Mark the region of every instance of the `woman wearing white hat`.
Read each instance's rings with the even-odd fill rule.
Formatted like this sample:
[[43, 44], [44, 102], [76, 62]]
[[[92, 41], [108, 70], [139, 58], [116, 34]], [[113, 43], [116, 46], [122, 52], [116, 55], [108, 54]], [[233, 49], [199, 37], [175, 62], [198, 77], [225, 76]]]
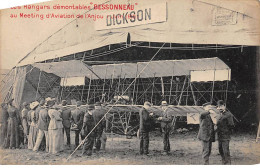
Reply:
[[34, 101], [36, 102], [32, 102], [30, 105], [31, 111], [28, 113], [29, 117], [28, 115], [28, 119], [30, 122], [30, 126], [28, 140], [28, 149], [33, 149], [36, 142], [37, 134], [37, 129], [38, 131], [36, 120], [35, 109], [38, 107], [39, 103], [40, 102]]

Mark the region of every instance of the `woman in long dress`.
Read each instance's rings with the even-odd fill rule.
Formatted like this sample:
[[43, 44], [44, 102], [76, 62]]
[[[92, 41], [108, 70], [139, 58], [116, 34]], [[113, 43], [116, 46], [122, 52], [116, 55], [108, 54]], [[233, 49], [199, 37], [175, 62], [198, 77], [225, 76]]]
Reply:
[[19, 148], [19, 126], [18, 128], [19, 121], [19, 117], [18, 110], [14, 107], [13, 103], [13, 99], [8, 102], [8, 108], [7, 110], [9, 118], [8, 116], [7, 133], [7, 135], [5, 141], [5, 148], [11, 148], [9, 149], [15, 148]]
[[38, 130], [36, 120], [35, 110], [39, 104], [37, 101], [36, 102], [32, 102], [30, 105], [31, 111], [28, 112], [28, 121], [30, 124], [29, 134], [28, 139], [28, 149], [31, 149], [32, 150], [36, 142], [37, 136], [37, 132]]
[[47, 101], [47, 106], [49, 107], [48, 114], [51, 120], [50, 121], [48, 129], [49, 139], [49, 153], [55, 154], [60, 152], [63, 151], [64, 138], [63, 131], [63, 127], [61, 115], [59, 111], [54, 108], [55, 101], [52, 99]]

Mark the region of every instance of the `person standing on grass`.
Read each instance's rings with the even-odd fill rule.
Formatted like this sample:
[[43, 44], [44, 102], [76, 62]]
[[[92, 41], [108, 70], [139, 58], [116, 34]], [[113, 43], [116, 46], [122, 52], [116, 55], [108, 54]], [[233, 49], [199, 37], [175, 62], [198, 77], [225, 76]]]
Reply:
[[28, 140], [28, 149], [33, 149], [36, 142], [38, 130], [37, 126], [36, 119], [35, 109], [38, 107], [39, 103], [40, 102], [36, 101], [30, 104], [30, 109], [31, 109], [28, 113], [28, 121], [30, 122], [30, 126]]
[[170, 151], [170, 143], [169, 139], [170, 133], [172, 126], [171, 122], [172, 124], [173, 117], [169, 114], [168, 109], [168, 105], [166, 101], [162, 101], [161, 107], [163, 111], [162, 116], [157, 119], [160, 121], [161, 121], [161, 127], [163, 135], [163, 139], [164, 149], [163, 155], [169, 155]]
[[28, 121], [28, 113], [30, 109], [29, 108], [29, 104], [26, 102], [23, 103], [23, 108], [21, 112], [22, 127], [23, 127], [24, 138], [23, 143], [24, 141], [24, 145], [27, 144], [28, 144], [28, 136], [29, 132]]
[[139, 113], [140, 119], [139, 131], [140, 143], [140, 155], [148, 155], [149, 153], [149, 133], [151, 129], [152, 125], [151, 118], [153, 115], [153, 113], [149, 113], [148, 110], [151, 106], [151, 103], [150, 103], [146, 101], [143, 106]]
[[42, 106], [40, 111], [38, 115], [38, 133], [35, 146], [34, 145], [33, 151], [38, 151], [41, 144], [45, 136], [45, 148], [46, 152], [48, 152], [49, 144], [48, 128], [50, 120], [50, 117], [48, 115], [48, 107], [46, 103], [46, 107]]
[[61, 115], [59, 111], [57, 110], [56, 109], [54, 105], [55, 105], [55, 99], [51, 98], [47, 99], [46, 101], [48, 108], [48, 114], [50, 118], [50, 122], [48, 128], [49, 143], [49, 147], [48, 152], [54, 154], [58, 153], [62, 151], [63, 151], [64, 139], [63, 131], [63, 127]]
[[[75, 147], [76, 149], [79, 144], [79, 140], [80, 132], [82, 128], [83, 123], [84, 113], [83, 109], [81, 109], [82, 102], [81, 101], [77, 101], [76, 109], [71, 111], [71, 124], [72, 128], [71, 128], [74, 132], [75, 130]], [[83, 136], [81, 134], [81, 140], [83, 140]]]
[[4, 147], [4, 143], [7, 135], [7, 131], [8, 119], [7, 104], [6, 103], [2, 103], [1, 105], [0, 118], [0, 146], [3, 147]]
[[218, 138], [218, 144], [219, 152], [221, 156], [222, 160], [222, 164], [226, 165], [230, 165], [231, 163], [230, 153], [229, 146], [230, 141], [231, 137], [232, 129], [234, 127], [233, 114], [232, 116], [231, 112], [227, 111], [224, 103], [223, 100], [219, 100], [217, 103], [217, 108], [220, 112], [220, 114], [218, 118], [217, 119], [216, 130]]
[[209, 163], [209, 157], [211, 153], [212, 143], [213, 142], [215, 142], [215, 135], [214, 128], [214, 124], [210, 115], [210, 109], [211, 103], [209, 102], [202, 105], [205, 111], [205, 112], [200, 113], [199, 119], [200, 123], [200, 126], [198, 134], [198, 138], [202, 143], [202, 156], [204, 163], [204, 165], [208, 165]]
[[67, 145], [69, 148], [71, 144], [70, 139], [70, 129], [71, 125], [70, 121], [71, 117], [71, 111], [69, 107], [67, 107], [67, 102], [66, 100], [62, 100], [62, 107], [60, 109], [62, 120], [63, 118], [62, 123], [64, 128], [63, 131], [65, 131], [67, 140]]
[[92, 155], [92, 151], [94, 144], [95, 135], [95, 131], [93, 129], [95, 126], [95, 121], [93, 115], [94, 106], [93, 105], [89, 105], [88, 107], [88, 111], [85, 113], [83, 121], [83, 125], [82, 128], [81, 133], [84, 137], [88, 136], [85, 142], [84, 143], [82, 153], [82, 157], [86, 151], [86, 153], [89, 157], [90, 156]]
[[[96, 151], [100, 151], [101, 145], [101, 140], [103, 132], [103, 129], [104, 131], [106, 125], [106, 121], [105, 118], [103, 118], [106, 112], [105, 109], [103, 109], [100, 102], [96, 102], [94, 106], [95, 106], [95, 108], [92, 113], [93, 113], [93, 115], [94, 121], [96, 126], [97, 124], [95, 131], [95, 141], [94, 146], [95, 144]], [[99, 122], [102, 118], [102, 120], [99, 124]]]

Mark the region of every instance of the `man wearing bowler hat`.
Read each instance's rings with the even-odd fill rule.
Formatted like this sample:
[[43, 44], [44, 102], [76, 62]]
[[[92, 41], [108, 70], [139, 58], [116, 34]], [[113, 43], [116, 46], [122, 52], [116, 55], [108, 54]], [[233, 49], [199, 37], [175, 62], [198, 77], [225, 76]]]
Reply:
[[212, 144], [215, 140], [214, 124], [210, 115], [210, 111], [212, 112], [214, 112], [210, 110], [211, 104], [210, 102], [209, 102], [202, 105], [205, 111], [201, 113], [200, 114], [199, 118], [200, 124], [199, 132], [198, 133], [198, 138], [202, 143], [202, 157], [205, 165], [208, 165], [209, 163], [209, 157], [211, 153]]

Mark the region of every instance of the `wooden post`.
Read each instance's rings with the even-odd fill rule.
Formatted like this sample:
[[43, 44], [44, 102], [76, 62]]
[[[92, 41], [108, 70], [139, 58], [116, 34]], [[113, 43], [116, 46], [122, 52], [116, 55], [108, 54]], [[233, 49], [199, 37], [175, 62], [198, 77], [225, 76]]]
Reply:
[[258, 129], [257, 133], [256, 142], [258, 142], [258, 140], [260, 137], [260, 123], [259, 121]]
[[91, 74], [89, 81], [90, 79], [89, 84], [88, 92], [87, 99], [87, 103], [89, 103], [89, 97], [91, 84], [92, 79], [91, 81], [92, 76]]
[[38, 94], [40, 82], [41, 75], [42, 71], [40, 71], [38, 83], [36, 92], [35, 101], [36, 101]]
[[183, 85], [180, 97], [178, 103], [178, 105], [180, 105], [182, 96], [184, 91], [184, 89], [186, 82], [187, 76], [185, 76], [184, 84]]

